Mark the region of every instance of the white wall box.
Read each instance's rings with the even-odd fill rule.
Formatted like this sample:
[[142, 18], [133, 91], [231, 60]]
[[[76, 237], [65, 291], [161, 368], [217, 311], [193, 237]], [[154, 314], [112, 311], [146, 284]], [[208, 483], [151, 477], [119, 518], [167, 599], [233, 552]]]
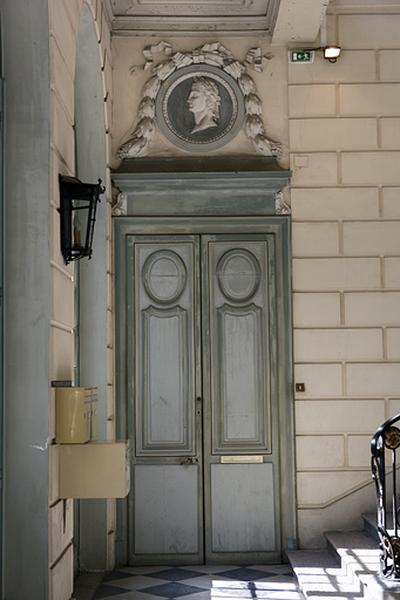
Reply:
[[63, 444], [59, 446], [59, 492], [60, 498], [119, 498], [127, 496], [130, 486], [128, 451], [128, 442], [94, 442], [86, 444]]

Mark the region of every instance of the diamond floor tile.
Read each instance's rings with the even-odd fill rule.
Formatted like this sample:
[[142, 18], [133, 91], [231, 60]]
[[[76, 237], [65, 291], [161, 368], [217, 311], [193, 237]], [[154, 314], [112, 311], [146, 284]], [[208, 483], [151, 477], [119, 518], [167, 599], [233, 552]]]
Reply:
[[104, 581], [113, 581], [121, 579], [135, 577], [135, 575], [127, 571], [125, 571], [115, 570], [111, 572], [106, 574], [103, 580]]
[[181, 581], [183, 580], [201, 576], [203, 574], [198, 572], [189, 570], [185, 568], [172, 568], [153, 573], [150, 573], [146, 576], [171, 581]]
[[241, 581], [256, 581], [265, 578], [269, 576], [274, 576], [275, 573], [264, 572], [247, 567], [243, 567], [230, 570], [226, 570], [215, 574], [217, 575]]
[[92, 600], [167, 600], [177, 599], [182, 600], [304, 600], [298, 589], [292, 572], [288, 565], [254, 565], [241, 567], [229, 565], [188, 565], [181, 567], [152, 566], [148, 567], [123, 567], [105, 576], [102, 584], [98, 588]]
[[171, 582], [160, 585], [142, 589], [139, 591], [143, 592], [169, 599], [176, 598], [206, 591], [204, 588], [197, 587], [184, 584], [177, 582]]
[[105, 584], [101, 584], [94, 595], [93, 600], [98, 600], [117, 596], [122, 594], [126, 594], [126, 589], [121, 588], [114, 586]]
[[134, 591], [143, 589], [157, 585], [161, 583], [168, 583], [165, 581], [158, 581], [148, 575], [135, 575], [137, 576], [126, 577], [122, 579], [114, 580], [111, 582], [107, 582], [114, 586], [118, 587], [127, 591]]

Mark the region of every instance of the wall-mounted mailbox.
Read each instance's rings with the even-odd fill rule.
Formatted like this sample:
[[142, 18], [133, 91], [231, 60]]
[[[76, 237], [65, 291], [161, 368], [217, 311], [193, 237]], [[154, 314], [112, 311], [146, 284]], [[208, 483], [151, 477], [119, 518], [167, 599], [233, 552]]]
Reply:
[[130, 484], [128, 449], [128, 442], [95, 442], [87, 444], [60, 444], [59, 449], [59, 498], [119, 498], [126, 497], [129, 492]]
[[97, 388], [93, 387], [58, 387], [55, 391], [56, 436], [56, 443], [79, 444], [88, 442], [96, 438], [97, 434]]

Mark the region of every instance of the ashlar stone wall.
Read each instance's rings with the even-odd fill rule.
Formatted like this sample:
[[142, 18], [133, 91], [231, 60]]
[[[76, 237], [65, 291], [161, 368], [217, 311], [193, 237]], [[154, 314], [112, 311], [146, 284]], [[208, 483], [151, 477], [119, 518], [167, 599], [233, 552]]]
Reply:
[[[50, 333], [50, 379], [55, 380], [74, 379], [74, 329], [76, 321], [74, 294], [74, 264], [65, 265], [60, 252], [59, 227], [59, 193], [58, 174], [75, 176], [74, 95], [75, 68], [77, 36], [81, 11], [84, 4], [83, 0], [49, 0], [50, 97], [50, 201], [52, 216], [50, 239], [50, 263], [52, 290]], [[73, 500], [59, 500], [57, 465], [57, 445], [50, 445], [49, 518], [49, 597], [53, 600], [69, 600], [73, 590]], [[99, 127], [104, 127], [104, 136], [108, 136], [111, 120], [111, 35], [106, 11], [101, 0], [88, 0], [87, 5], [92, 13], [99, 46], [99, 63], [101, 67], [104, 91], [104, 124], [99, 123]], [[112, 383], [112, 297], [110, 292], [108, 314], [104, 316], [108, 323], [110, 366], [108, 375], [110, 403], [113, 394]], [[52, 390], [49, 440], [54, 440], [54, 390]], [[104, 267], [107, 272], [108, 286], [112, 290], [111, 247], [110, 242], [107, 263]], [[110, 172], [107, 168], [107, 198], [111, 200]], [[111, 241], [111, 218], [109, 217], [108, 241]], [[109, 543], [109, 549], [114, 548], [112, 539]], [[99, 164], [99, 172], [104, 167]], [[109, 530], [115, 529], [111, 523]]]
[[343, 50], [337, 64], [329, 64], [318, 53], [313, 65], [290, 65], [288, 70], [289, 130], [292, 175], [291, 192], [293, 227], [293, 285], [295, 380], [306, 384], [305, 393], [296, 393], [297, 477], [299, 533], [302, 546], [319, 545], [322, 530], [358, 525], [357, 515], [374, 506], [369, 466], [369, 444], [371, 435], [380, 424], [400, 409], [400, 14], [394, 7], [387, 13], [368, 12], [352, 14], [348, 8], [344, 13], [333, 3], [328, 20], [328, 42], [339, 42]]

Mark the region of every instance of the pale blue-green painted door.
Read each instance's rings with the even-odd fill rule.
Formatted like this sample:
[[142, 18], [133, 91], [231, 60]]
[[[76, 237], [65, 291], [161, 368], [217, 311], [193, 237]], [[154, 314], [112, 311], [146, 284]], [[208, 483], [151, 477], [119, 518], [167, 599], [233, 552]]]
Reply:
[[199, 241], [198, 236], [130, 236], [128, 240], [128, 339], [128, 379], [130, 387], [129, 400], [132, 419], [129, 433], [134, 450], [133, 489], [131, 500], [131, 537], [130, 560], [134, 562], [161, 563], [167, 562], [198, 563], [203, 561], [203, 502], [201, 414], [196, 406], [196, 400], [201, 394], [200, 364]]
[[279, 459], [277, 427], [276, 332], [275, 313], [276, 307], [274, 235], [236, 235], [202, 236], [203, 345], [204, 443], [205, 511], [205, 544], [207, 561], [250, 563], [278, 561], [280, 556], [279, 481]]
[[275, 239], [273, 234], [240, 235], [127, 235], [127, 314], [126, 329], [129, 435], [133, 450], [133, 485], [129, 505], [129, 560], [132, 564], [145, 563], [159, 564], [217, 562], [239, 563], [274, 562], [280, 559], [281, 545], [279, 501], [280, 485], [279, 464], [277, 363]]

